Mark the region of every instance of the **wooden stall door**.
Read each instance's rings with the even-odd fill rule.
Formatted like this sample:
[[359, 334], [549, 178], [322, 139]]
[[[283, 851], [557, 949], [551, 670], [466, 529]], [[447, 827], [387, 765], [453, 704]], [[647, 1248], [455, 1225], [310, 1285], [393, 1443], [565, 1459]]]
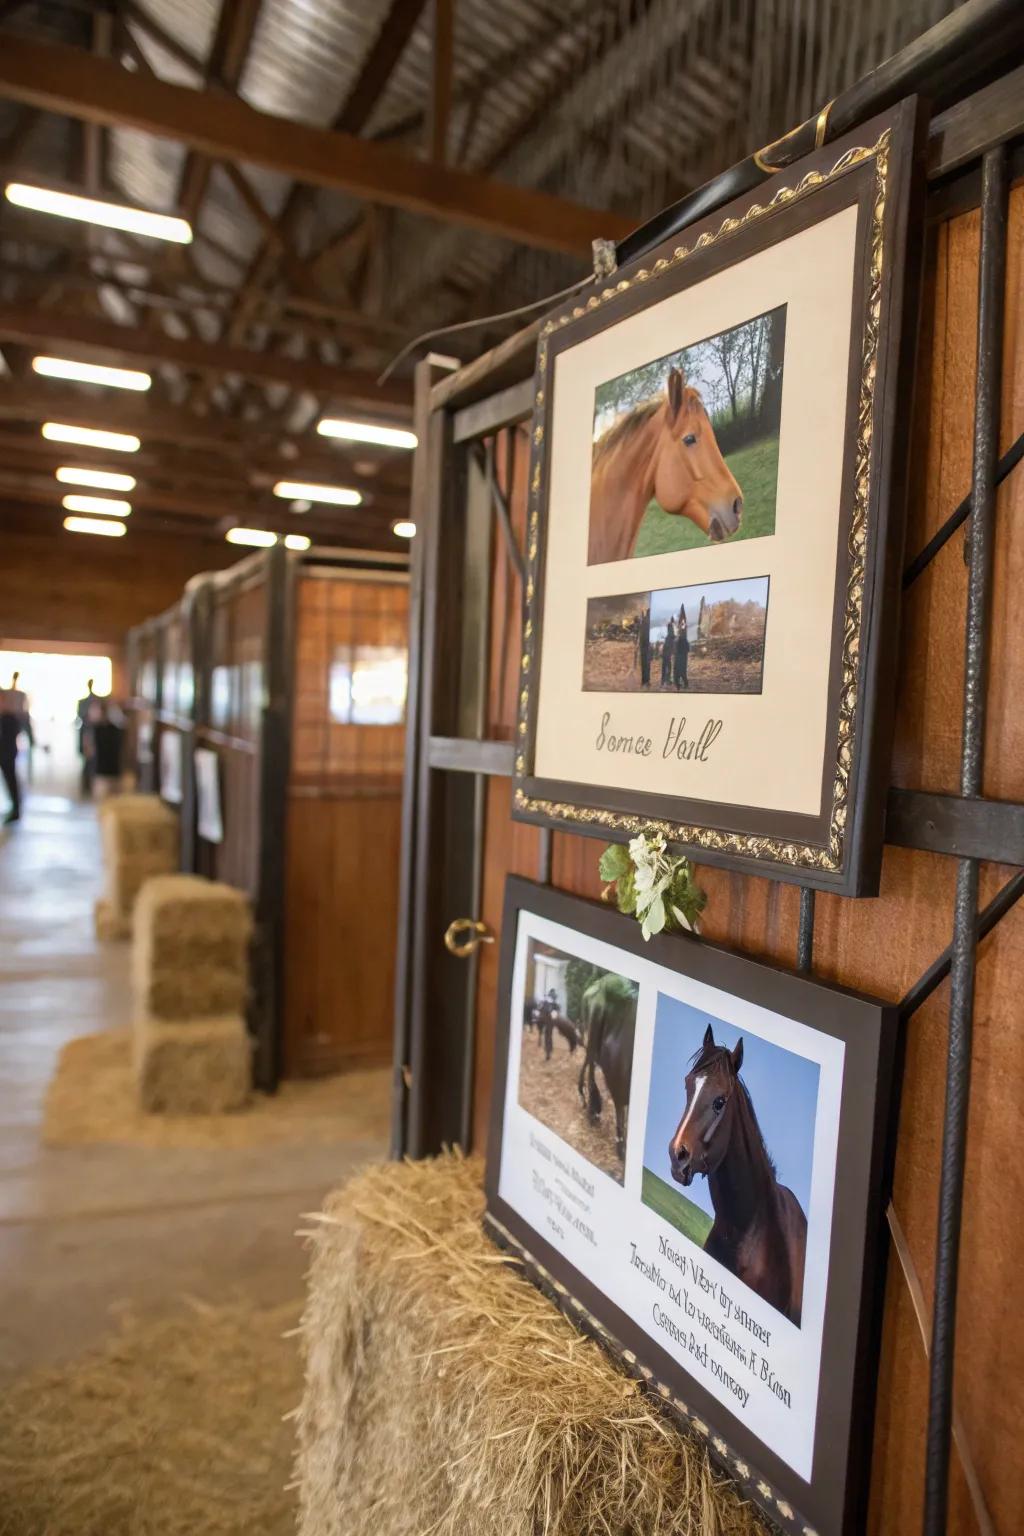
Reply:
[[296, 578], [294, 704], [286, 845], [284, 1025], [284, 1075], [318, 1074], [388, 1061], [391, 1056], [404, 728], [403, 717], [408, 645], [408, 586], [406, 578], [366, 577], [310, 566]]

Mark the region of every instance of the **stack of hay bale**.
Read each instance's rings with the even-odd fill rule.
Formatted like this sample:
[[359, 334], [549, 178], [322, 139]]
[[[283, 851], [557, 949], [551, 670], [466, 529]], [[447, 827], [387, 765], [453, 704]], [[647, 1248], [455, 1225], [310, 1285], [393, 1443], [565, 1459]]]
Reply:
[[178, 864], [179, 828], [177, 817], [156, 795], [130, 794], [105, 800], [98, 808], [105, 875], [105, 895], [96, 902], [94, 912], [96, 936], [101, 940], [126, 938], [130, 935], [133, 909], [141, 886], [151, 877], [172, 872]]
[[246, 896], [231, 887], [190, 875], [172, 874], [150, 879], [140, 892], [134, 913], [133, 981], [135, 997], [134, 1064], [141, 1107], [148, 1112], [177, 1114], [220, 1113], [242, 1108], [250, 1091], [251, 1053], [244, 1017], [248, 983], [248, 952], [252, 921]]

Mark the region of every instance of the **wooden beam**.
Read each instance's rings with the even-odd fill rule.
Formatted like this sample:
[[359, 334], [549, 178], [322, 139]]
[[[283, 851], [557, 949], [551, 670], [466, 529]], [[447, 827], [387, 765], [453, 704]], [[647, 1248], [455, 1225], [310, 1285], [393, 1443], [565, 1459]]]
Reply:
[[188, 372], [219, 375], [233, 374], [270, 383], [282, 383], [294, 388], [376, 409], [410, 406], [410, 386], [401, 382], [378, 386], [373, 375], [360, 370], [336, 368], [314, 360], [302, 360], [191, 338], [179, 338], [95, 319], [48, 310], [33, 310], [13, 305], [0, 305], [0, 338], [53, 352], [87, 354], [90, 361], [125, 363], [172, 364]]
[[[236, 91], [244, 68], [263, 0], [222, 0], [204, 77], [207, 87]], [[208, 187], [211, 167], [210, 160], [191, 152], [185, 158], [178, 185], [176, 204], [189, 222], [194, 224]]]
[[432, 37], [429, 151], [430, 158], [437, 164], [446, 164], [448, 159], [448, 138], [452, 99], [454, 28], [454, 0], [432, 0]]
[[344, 104], [334, 122], [334, 129], [354, 135], [362, 132], [407, 44], [424, 9], [426, 0], [392, 0], [390, 8], [382, 23], [376, 39]]
[[213, 158], [242, 160], [305, 182], [465, 226], [531, 246], [589, 257], [592, 238], [622, 239], [636, 222], [619, 214], [594, 209], [538, 191], [500, 183], [476, 174], [419, 160], [385, 145], [261, 113], [238, 99], [143, 78], [111, 61], [93, 58], [76, 50], [7, 37], [0, 53], [0, 96], [50, 111], [116, 127], [129, 127], [181, 142]]

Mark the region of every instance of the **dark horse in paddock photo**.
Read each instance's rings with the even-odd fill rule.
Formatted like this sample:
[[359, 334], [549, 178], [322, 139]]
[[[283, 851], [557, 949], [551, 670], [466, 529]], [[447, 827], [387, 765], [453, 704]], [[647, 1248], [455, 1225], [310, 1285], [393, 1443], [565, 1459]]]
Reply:
[[623, 415], [593, 446], [589, 526], [588, 565], [632, 557], [646, 509], [653, 498], [666, 513], [687, 517], [712, 542], [724, 541], [736, 533], [742, 522], [743, 492], [726, 464], [699, 393], [687, 383], [681, 371], [674, 368], [668, 373], [664, 395], [639, 405]]
[[668, 1148], [672, 1177], [686, 1188], [697, 1174], [706, 1175], [715, 1216], [704, 1250], [799, 1327], [801, 1318], [807, 1225], [806, 1217], [792, 1190], [779, 1183], [774, 1165], [767, 1151], [747, 1088], [738, 1075], [744, 1054], [742, 1037], [733, 1051], [716, 1043], [709, 1023], [701, 1047], [692, 1060], [685, 1081], [686, 1101], [681, 1119]]
[[624, 1159], [635, 1032], [637, 997], [637, 984], [613, 973], [607, 973], [589, 984], [583, 995], [582, 1010], [587, 1045], [578, 1083], [580, 1097], [593, 1123], [601, 1116], [602, 1100], [595, 1078], [595, 1069], [599, 1067], [614, 1105], [616, 1153]]

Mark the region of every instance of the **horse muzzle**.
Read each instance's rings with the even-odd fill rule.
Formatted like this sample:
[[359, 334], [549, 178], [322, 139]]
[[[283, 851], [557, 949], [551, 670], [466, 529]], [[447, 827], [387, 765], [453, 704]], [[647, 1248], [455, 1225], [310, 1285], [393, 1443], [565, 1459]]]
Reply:
[[687, 1188], [691, 1185], [696, 1171], [692, 1159], [688, 1156], [684, 1159], [679, 1157], [670, 1146], [669, 1153], [672, 1179]]
[[712, 512], [709, 519], [708, 535], [713, 542], [723, 542], [739, 530], [742, 520], [743, 501], [741, 497], [736, 497], [731, 504], [726, 504]]

